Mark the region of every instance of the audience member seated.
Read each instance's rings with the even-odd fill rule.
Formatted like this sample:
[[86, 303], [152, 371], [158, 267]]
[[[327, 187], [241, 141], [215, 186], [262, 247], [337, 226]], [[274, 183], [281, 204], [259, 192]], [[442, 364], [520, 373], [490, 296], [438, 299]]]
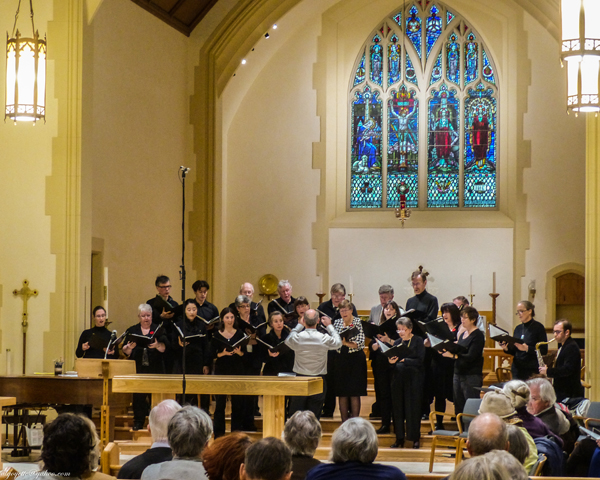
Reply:
[[273, 437], [266, 437], [251, 445], [247, 450], [244, 461], [240, 467], [240, 476], [241, 480], [290, 480], [292, 473], [292, 456], [290, 451], [283, 441]]
[[494, 450], [484, 455], [490, 463], [491, 467], [496, 465], [503, 466], [508, 471], [510, 480], [528, 480], [529, 478], [524, 466], [519, 462], [517, 458], [510, 453], [502, 450]]
[[240, 466], [244, 462], [246, 451], [252, 442], [249, 436], [240, 432], [232, 432], [231, 434], [217, 438], [214, 442], [203, 451], [202, 458], [204, 467], [210, 480], [240, 480]]
[[523, 465], [529, 454], [529, 447], [526, 439], [523, 433], [517, 426], [513, 425], [507, 425], [508, 439], [509, 445], [508, 452], [512, 454], [519, 462], [519, 463]]
[[539, 418], [548, 426], [551, 431], [560, 436], [568, 432], [570, 426], [568, 420], [559, 407], [555, 405], [556, 401], [556, 395], [551, 384], [547, 379], [541, 378], [533, 378], [526, 382], [530, 389], [531, 394], [527, 409], [530, 413]]
[[86, 419], [71, 413], [65, 413], [60, 415], [52, 422], [45, 425], [41, 454], [41, 475], [39, 471], [19, 475], [19, 479], [30, 480], [38, 480], [42, 477], [49, 480], [62, 480], [66, 477], [92, 478], [96, 480], [116, 479], [114, 477], [92, 471], [98, 466], [99, 452], [99, 443], [95, 428], [91, 429]]
[[293, 467], [292, 480], [304, 480], [308, 471], [317, 465], [322, 463], [313, 457], [321, 439], [322, 431], [320, 423], [312, 411], [297, 411], [286, 422], [283, 434], [284, 441], [291, 450]]
[[179, 480], [190, 478], [201, 480], [208, 480], [201, 458], [202, 452], [212, 435], [213, 431], [211, 419], [207, 413], [194, 406], [186, 406], [174, 414], [169, 423], [167, 437], [173, 453], [173, 460], [148, 466], [143, 472], [141, 480]]
[[499, 416], [493, 413], [483, 413], [473, 419], [469, 425], [468, 436], [466, 444], [467, 449], [471, 457], [482, 455], [493, 450], [507, 450], [509, 446], [508, 441], [507, 425]]
[[333, 434], [331, 448], [331, 464], [322, 464], [315, 467], [308, 472], [305, 480], [363, 480], [367, 478], [371, 479], [406, 480], [404, 473], [394, 466], [383, 465], [373, 463], [378, 453], [378, 441], [376, 432], [371, 423], [360, 417], [347, 419]]
[[169, 423], [174, 414], [182, 408], [175, 400], [167, 399], [155, 406], [150, 412], [148, 428], [153, 440], [152, 446], [147, 451], [125, 463], [119, 471], [117, 478], [122, 479], [140, 479], [145, 468], [150, 465], [167, 461], [172, 460], [172, 452], [167, 439], [167, 432]]
[[492, 461], [488, 456], [489, 454], [476, 456], [461, 463], [455, 470], [449, 478], [452, 480], [513, 480], [507, 468], [501, 464]]
[[484, 396], [479, 411], [480, 414], [485, 413], [494, 413], [499, 416], [502, 420], [508, 424], [515, 424], [524, 434], [530, 449], [529, 454], [524, 464], [526, 470], [529, 471], [536, 462], [538, 457], [538, 452], [534, 441], [526, 429], [522, 427], [522, 421], [517, 417], [517, 413], [507, 395], [501, 391], [489, 391]]
[[552, 436], [562, 449], [563, 441], [559, 436], [554, 434], [544, 422], [527, 411], [527, 406], [530, 399], [530, 389], [524, 381], [520, 380], [513, 380], [506, 383], [503, 389], [504, 393], [510, 398], [511, 402], [517, 413], [517, 417], [523, 421], [522, 425], [534, 439], [541, 437]]

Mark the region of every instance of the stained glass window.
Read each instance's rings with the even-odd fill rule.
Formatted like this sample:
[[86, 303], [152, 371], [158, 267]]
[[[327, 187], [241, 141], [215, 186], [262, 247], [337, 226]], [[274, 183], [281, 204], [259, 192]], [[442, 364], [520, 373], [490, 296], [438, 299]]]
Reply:
[[349, 98], [350, 126], [348, 204], [350, 210], [369, 209], [390, 209], [399, 207], [401, 193], [405, 195], [408, 207], [422, 209], [457, 209], [498, 208], [497, 152], [498, 104], [497, 72], [488, 50], [475, 30], [457, 11], [451, 11], [441, 2], [413, 1], [378, 24], [360, 49], [352, 71]]

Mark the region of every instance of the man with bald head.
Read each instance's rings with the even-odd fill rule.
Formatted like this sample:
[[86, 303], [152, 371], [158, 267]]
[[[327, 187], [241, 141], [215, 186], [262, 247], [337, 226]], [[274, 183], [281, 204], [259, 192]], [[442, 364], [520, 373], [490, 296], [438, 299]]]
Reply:
[[333, 326], [329, 317], [323, 317], [322, 322], [329, 334], [320, 333], [316, 328], [319, 321], [319, 315], [316, 310], [310, 309], [304, 313], [304, 318], [299, 320], [298, 325], [293, 329], [285, 340], [286, 345], [295, 352], [295, 357], [293, 370], [297, 376], [320, 376], [323, 380], [323, 393], [305, 397], [292, 396], [290, 402], [290, 417], [297, 411], [308, 410], [312, 411], [319, 420], [327, 387], [325, 376], [327, 372], [327, 354], [329, 350], [336, 350], [342, 346], [342, 341], [338, 333]]
[[466, 446], [469, 453], [472, 456], [482, 455], [493, 450], [508, 450], [509, 446], [508, 435], [506, 424], [498, 415], [491, 413], [483, 413], [474, 418], [469, 425], [468, 436]]

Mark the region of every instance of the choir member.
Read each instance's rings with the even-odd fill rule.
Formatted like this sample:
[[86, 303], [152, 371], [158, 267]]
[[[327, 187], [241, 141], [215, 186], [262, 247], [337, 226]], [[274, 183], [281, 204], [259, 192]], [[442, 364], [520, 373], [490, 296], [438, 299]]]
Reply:
[[[339, 399], [339, 407], [343, 423], [349, 418], [359, 416], [361, 407], [361, 396], [367, 396], [367, 372], [366, 359], [364, 351], [365, 339], [360, 318], [353, 315], [354, 308], [351, 302], [344, 299], [339, 305], [340, 318], [334, 321], [334, 327], [342, 338], [342, 346], [339, 350], [338, 356], [334, 362], [334, 375], [339, 381], [335, 382], [336, 395]], [[345, 330], [356, 326], [357, 333], [347, 338], [340, 334]]]
[[[274, 352], [266, 346], [263, 350], [263, 358], [264, 362], [263, 375], [276, 376], [280, 373], [285, 372], [292, 372], [294, 363], [294, 352], [289, 349], [283, 352]], [[262, 338], [264, 342], [273, 347], [277, 347], [280, 343], [284, 342], [289, 334], [289, 330], [285, 328], [282, 312], [274, 311], [269, 316], [268, 323], [272, 330]]]
[[[243, 357], [246, 352], [246, 346], [238, 346], [229, 350], [233, 346], [244, 338], [244, 332], [238, 328], [234, 309], [227, 307], [220, 312], [221, 319], [218, 330], [214, 333], [211, 344], [212, 346], [213, 358], [216, 357], [215, 370], [215, 375], [244, 375], [245, 371]], [[231, 395], [231, 431], [238, 431], [243, 429], [243, 407], [246, 397], [238, 395]], [[217, 395], [214, 416], [214, 434], [216, 439], [225, 434], [225, 419], [226, 395]]]
[[[435, 399], [434, 408], [436, 412], [445, 412], [446, 406], [446, 400], [453, 402], [453, 389], [454, 359], [445, 357], [441, 355], [435, 355], [432, 362], [434, 383], [434, 395]], [[441, 307], [442, 317], [450, 330], [454, 336], [454, 341], [457, 341], [457, 335], [461, 322], [460, 311], [455, 303], [444, 303]], [[444, 429], [442, 415], [436, 415], [436, 430], [440, 430]], [[427, 339], [425, 342], [427, 346], [429, 342]]]
[[[251, 301], [250, 306], [252, 313], [252, 315], [256, 317], [257, 322], [261, 324], [264, 323], [266, 324], [266, 318], [263, 306], [259, 303], [253, 302], [254, 289], [253, 285], [247, 282], [242, 284], [239, 291], [239, 295], [243, 295], [248, 297]], [[235, 301], [228, 306], [235, 310]]]
[[[377, 434], [385, 434], [390, 432], [390, 428], [392, 416], [392, 393], [391, 389], [392, 375], [392, 370], [386, 356], [381, 353], [376, 339], [372, 339], [370, 346], [370, 357], [374, 380], [375, 393], [382, 424], [381, 428], [377, 430]], [[400, 313], [398, 305], [393, 301], [389, 301], [385, 306], [381, 314], [381, 319], [378, 324], [388, 321], [395, 323], [400, 317]], [[397, 333], [389, 337], [385, 334], [378, 335], [377, 339], [391, 345], [398, 337]]]
[[480, 391], [476, 389], [481, 387], [483, 382], [483, 351], [485, 343], [485, 337], [481, 331], [477, 326], [477, 322], [479, 315], [478, 311], [472, 307], [464, 307], [461, 313], [461, 323], [463, 328], [462, 332], [458, 334], [458, 339], [457, 343], [465, 348], [464, 352], [456, 354], [446, 351], [442, 353], [443, 357], [455, 359], [454, 370], [453, 389], [455, 412], [457, 414], [463, 412], [465, 403], [468, 398], [480, 398]]
[[296, 327], [300, 321], [304, 319], [304, 314], [310, 309], [310, 305], [307, 299], [303, 296], [299, 296], [294, 303], [294, 315], [284, 315], [284, 323], [290, 330]]
[[268, 305], [268, 312], [269, 316], [273, 311], [279, 311], [284, 314], [288, 314], [294, 312], [294, 303], [296, 299], [292, 297], [292, 287], [288, 280], [281, 280], [278, 285], [277, 289], [279, 296], [279, 298], [272, 300]]
[[[93, 310], [94, 327], [83, 331], [79, 339], [76, 351], [76, 357], [81, 358], [104, 359], [105, 357], [111, 359], [118, 359], [118, 349], [113, 347], [113, 345], [106, 355], [106, 347], [101, 349], [97, 348], [90, 344], [90, 339], [97, 336], [104, 344], [108, 345], [111, 339], [111, 333], [105, 326], [107, 315], [105, 309], [101, 306], [96, 306]], [[91, 342], [95, 344], [94, 340]]]
[[405, 438], [413, 442], [413, 448], [419, 449], [420, 445], [421, 399], [424, 378], [423, 371], [423, 366], [425, 354], [425, 348], [422, 338], [413, 334], [413, 323], [409, 318], [401, 317], [396, 322], [399, 338], [394, 345], [402, 344], [408, 347], [409, 353], [401, 359], [397, 356], [389, 358], [389, 363], [393, 365], [392, 396], [396, 441], [390, 448], [403, 448]]
[[[340, 318], [339, 307], [340, 303], [345, 299], [346, 290], [343, 284], [339, 283], [334, 283], [330, 289], [331, 299], [320, 304], [317, 310], [321, 316], [321, 320], [325, 316], [331, 320], [332, 324], [335, 320]], [[332, 417], [335, 409], [335, 378], [333, 373], [335, 357], [337, 355], [335, 351], [329, 351], [328, 355], [326, 381], [328, 386], [325, 397], [322, 415], [324, 417]], [[353, 306], [353, 317], [359, 316]]]
[[581, 353], [577, 342], [571, 337], [572, 325], [570, 321], [566, 319], [560, 319], [555, 324], [553, 329], [554, 337], [560, 346], [553, 366], [546, 366], [538, 368], [540, 373], [554, 379], [553, 385], [555, 390], [558, 401], [561, 402], [566, 398], [579, 398], [584, 396], [584, 389], [581, 383]]
[[[155, 285], [158, 294], [146, 302], [152, 309], [152, 321], [157, 325], [162, 324], [169, 339], [173, 336], [175, 311], [179, 305], [170, 295], [172, 286], [169, 277], [162, 275], [156, 276]], [[172, 349], [167, 349], [163, 357], [165, 368], [165, 373], [172, 373], [174, 364], [174, 355]]]
[[[539, 372], [539, 366], [535, 349], [535, 345], [540, 342], [547, 342], [547, 336], [544, 325], [534, 319], [535, 315], [534, 305], [530, 301], [523, 300], [517, 304], [517, 310], [516, 314], [519, 318], [522, 324], [516, 326], [514, 332], [513, 337], [523, 340], [523, 344], [516, 343], [511, 346], [505, 343], [500, 344], [504, 351], [514, 356], [511, 367], [512, 377], [514, 379], [526, 380]], [[548, 345], [540, 345], [540, 353], [546, 356], [548, 349]]]
[[[165, 334], [157, 331], [158, 325], [152, 322], [152, 307], [147, 304], [141, 304], [138, 308], [138, 313], [139, 323], [128, 328], [128, 333], [144, 336], [151, 337], [156, 333], [157, 335], [152, 342], [145, 347], [136, 343], [131, 336], [128, 336], [127, 342], [122, 349], [123, 353], [136, 362], [136, 373], [149, 373], [160, 374], [165, 373], [165, 369], [163, 361], [163, 355], [168, 345], [168, 340]], [[150, 410], [150, 394], [140, 393], [133, 393], [133, 400], [134, 421], [133, 430], [137, 430], [141, 429]]]
[[[174, 369], [174, 373], [180, 374], [183, 373], [183, 340], [181, 336], [188, 337], [192, 337], [185, 344], [185, 374], [207, 375], [211, 372], [209, 366], [212, 362], [211, 354], [206, 335], [206, 326], [197, 316], [197, 307], [194, 299], [188, 299], [183, 303], [184, 315], [176, 320], [176, 326], [175, 333], [171, 339], [171, 343], [175, 356]], [[187, 399], [191, 405], [197, 406], [197, 395], [191, 395], [185, 399], [182, 399], [180, 403], [184, 404]]]

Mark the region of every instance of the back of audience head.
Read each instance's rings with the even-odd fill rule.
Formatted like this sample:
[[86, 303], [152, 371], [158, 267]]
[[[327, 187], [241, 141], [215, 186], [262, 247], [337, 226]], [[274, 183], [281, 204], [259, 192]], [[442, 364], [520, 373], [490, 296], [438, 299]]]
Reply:
[[540, 413], [556, 403], [556, 396], [555, 391], [551, 383], [545, 378], [540, 377], [536, 378], [532, 378], [526, 382], [530, 389], [531, 393], [531, 397], [528, 406], [528, 411], [533, 414], [536, 415]]
[[173, 399], [168, 399], [161, 402], [152, 409], [149, 415], [148, 429], [152, 435], [153, 442], [167, 442], [167, 438], [168, 426], [171, 419], [177, 411], [181, 410], [182, 407]]
[[505, 384], [503, 388], [503, 392], [509, 397], [513, 406], [517, 410], [526, 407], [530, 399], [530, 390], [528, 386], [524, 381], [520, 380], [511, 380]]
[[244, 462], [246, 450], [253, 443], [249, 436], [240, 432], [232, 432], [231, 434], [217, 438], [212, 444], [203, 451], [202, 456], [203, 465], [210, 480], [240, 480], [240, 466]]
[[44, 435], [41, 453], [41, 458], [45, 471], [72, 477], [79, 477], [90, 472], [97, 464], [98, 457], [97, 455], [98, 439], [94, 428], [92, 429], [85, 419], [74, 414], [67, 413], [59, 415], [53, 422], [44, 425]]
[[483, 413], [474, 418], [469, 425], [467, 444], [467, 448], [471, 456], [475, 456], [482, 455], [494, 449], [503, 450], [508, 450], [508, 438], [507, 427], [505, 423], [498, 415], [491, 413]]
[[208, 414], [196, 407], [188, 405], [176, 412], [171, 419], [168, 426], [168, 441], [173, 453], [174, 457], [183, 458], [199, 458], [202, 451], [211, 437], [213, 432], [212, 421]]
[[529, 446], [526, 438], [520, 428], [514, 425], [507, 425], [508, 439], [509, 445], [508, 452], [511, 454], [523, 465], [525, 461], [529, 455]]
[[292, 474], [292, 455], [289, 449], [282, 440], [272, 437], [266, 437], [254, 443], [247, 449], [244, 462], [240, 467], [240, 478], [243, 480], [289, 480]]
[[496, 466], [496, 465], [504, 467], [507, 471], [511, 480], [528, 480], [528, 476], [523, 464], [519, 462], [517, 458], [507, 451], [499, 450], [494, 450], [484, 455], [489, 461], [492, 466]]
[[376, 432], [372, 424], [366, 420], [360, 417], [356, 417], [347, 420], [333, 433], [331, 447], [331, 461], [338, 463], [344, 462], [355, 461], [362, 463], [372, 463], [376, 458], [378, 451], [378, 441]]
[[487, 455], [479, 455], [464, 461], [456, 468], [450, 477], [450, 480], [513, 480], [510, 475], [506, 467], [496, 462], [491, 462]]
[[320, 423], [312, 411], [297, 411], [288, 419], [285, 425], [283, 435], [285, 442], [290, 449], [293, 455], [299, 455], [313, 457], [321, 439], [322, 431]]

